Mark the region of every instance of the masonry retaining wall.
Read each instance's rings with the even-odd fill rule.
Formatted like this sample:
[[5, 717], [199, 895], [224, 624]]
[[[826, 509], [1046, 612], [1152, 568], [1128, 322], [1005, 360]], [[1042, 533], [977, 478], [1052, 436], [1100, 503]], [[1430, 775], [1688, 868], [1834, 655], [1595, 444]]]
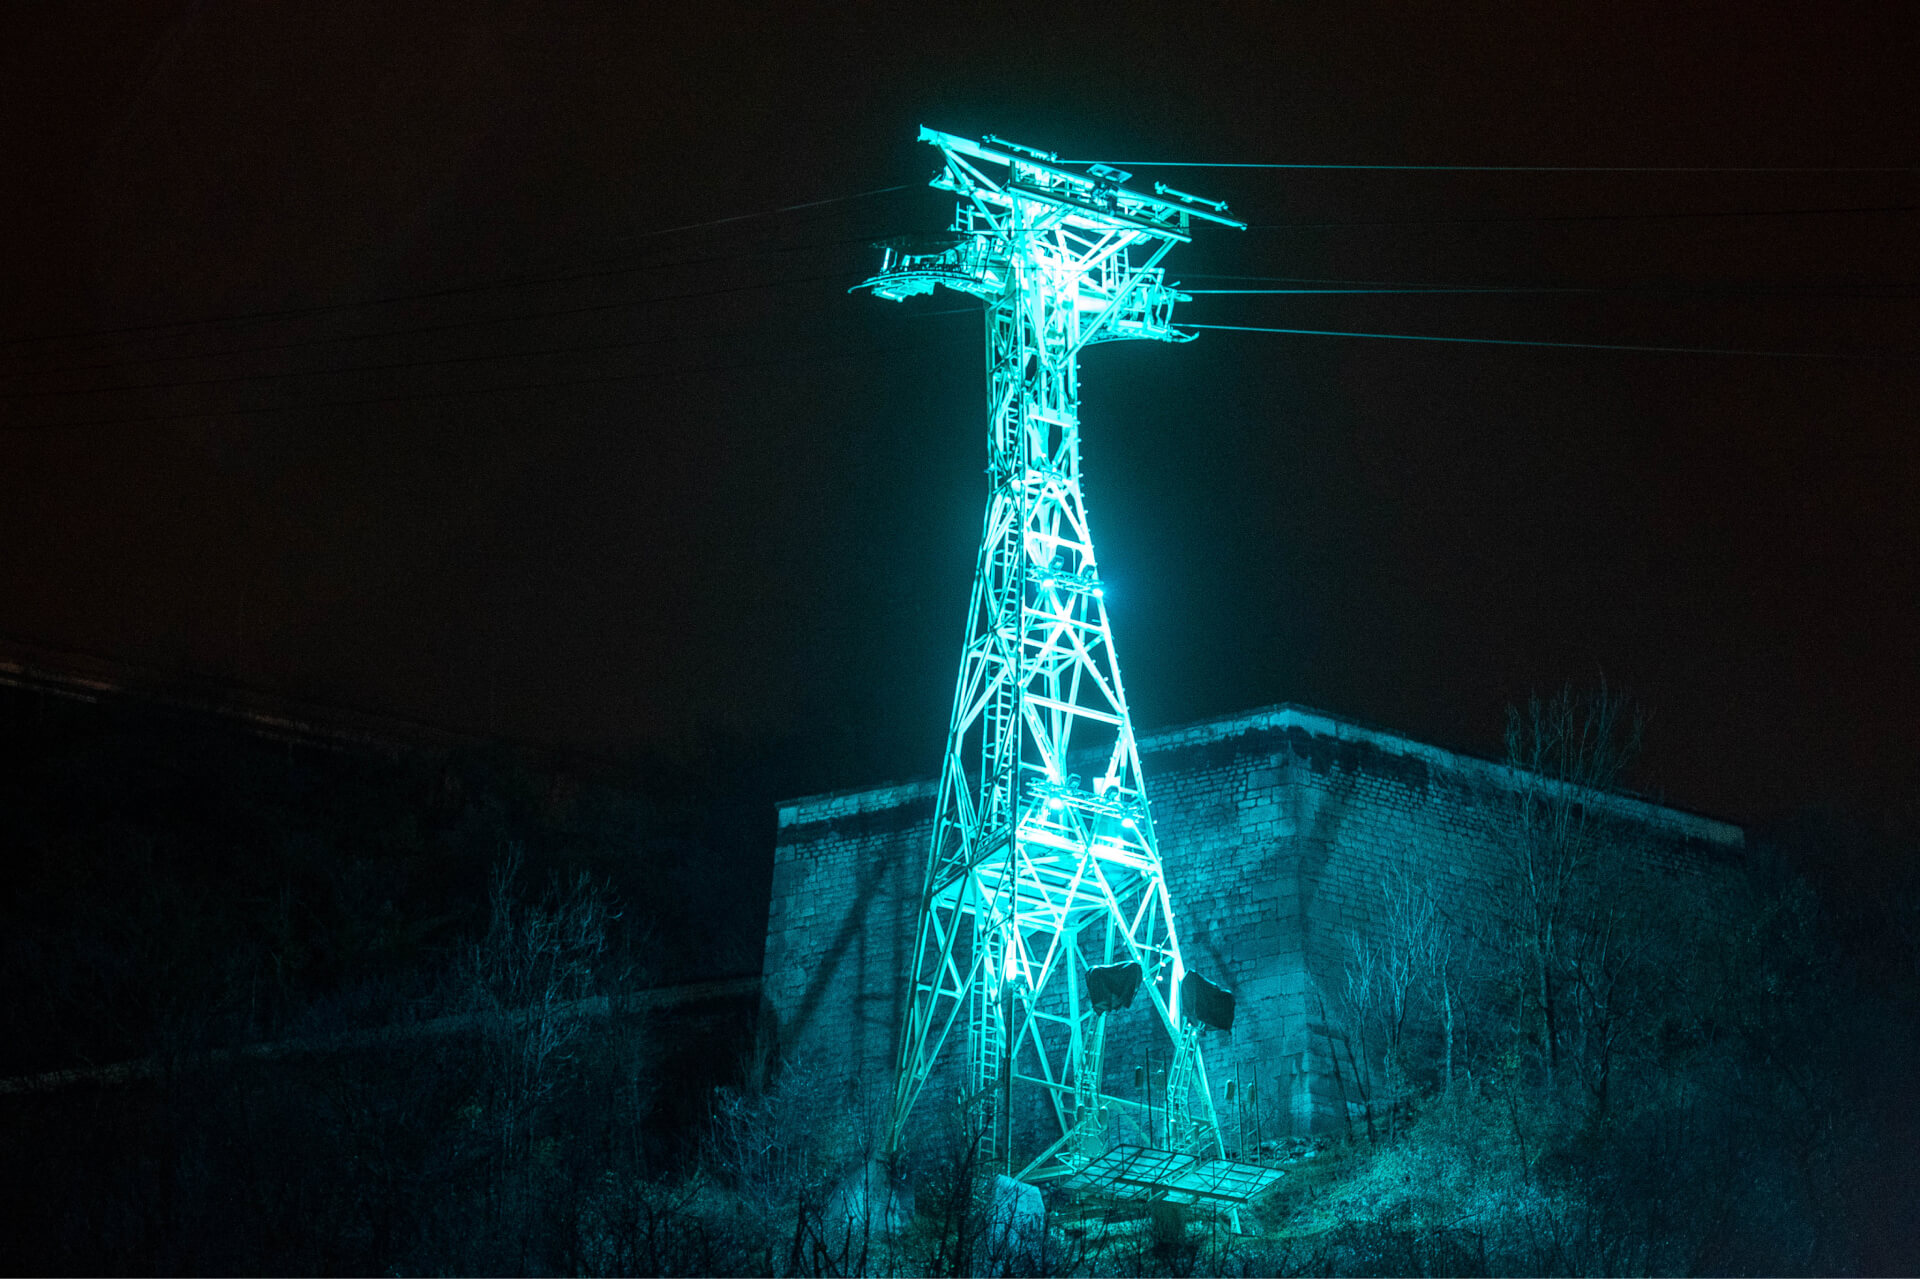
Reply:
[[[1203, 1035], [1203, 1051], [1222, 1124], [1234, 1130], [1247, 1116], [1224, 1103], [1225, 1080], [1259, 1081], [1262, 1128], [1267, 1137], [1327, 1130], [1346, 1121], [1353, 1101], [1337, 1008], [1351, 938], [1377, 929], [1384, 906], [1383, 885], [1397, 872], [1424, 884], [1448, 916], [1470, 922], [1490, 910], [1500, 822], [1523, 778], [1505, 767], [1289, 705], [1198, 723], [1141, 738], [1144, 773], [1186, 963], [1236, 993], [1235, 1030]], [[763, 989], [769, 1026], [781, 1053], [844, 1080], [849, 1092], [883, 1105], [890, 1081], [935, 793], [933, 782], [917, 782], [792, 800], [780, 805]], [[1739, 827], [1625, 796], [1606, 796], [1596, 806], [1626, 839], [1641, 892], [1734, 863], [1744, 843]], [[1125, 1088], [1131, 1073], [1124, 1036], [1109, 1039], [1108, 1088]]]

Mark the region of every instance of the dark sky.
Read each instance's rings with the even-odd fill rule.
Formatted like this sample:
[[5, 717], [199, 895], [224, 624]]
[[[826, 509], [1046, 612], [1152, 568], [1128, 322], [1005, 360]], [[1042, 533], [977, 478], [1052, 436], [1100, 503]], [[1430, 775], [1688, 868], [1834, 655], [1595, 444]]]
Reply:
[[[931, 771], [943, 733], [985, 483], [980, 326], [955, 297], [896, 306], [845, 291], [876, 264], [867, 240], [947, 223], [917, 125], [1014, 137], [1073, 157], [1437, 165], [1912, 166], [1917, 30], [1898, 5], [741, 6], [364, 3], [14, 5], [0, 41], [0, 297], [0, 364], [0, 634], [519, 739], [597, 747], [795, 735], [838, 785]], [[1910, 804], [1920, 746], [1913, 620], [1920, 591], [1920, 366], [1910, 362], [1669, 355], [1210, 333], [1188, 347], [1115, 343], [1084, 361], [1087, 492], [1137, 722], [1144, 728], [1280, 700], [1302, 701], [1456, 747], [1495, 753], [1506, 702], [1602, 671], [1653, 711], [1643, 782], [1680, 804], [1755, 822], [1810, 804]], [[1255, 229], [1206, 235], [1171, 259], [1175, 278], [1225, 275], [1614, 290], [1594, 293], [1196, 299], [1188, 320], [1331, 329], [1819, 352], [1920, 353], [1920, 173], [1431, 173], [1137, 170], [1230, 201]], [[836, 204], [666, 234], [663, 229], [829, 198]]]

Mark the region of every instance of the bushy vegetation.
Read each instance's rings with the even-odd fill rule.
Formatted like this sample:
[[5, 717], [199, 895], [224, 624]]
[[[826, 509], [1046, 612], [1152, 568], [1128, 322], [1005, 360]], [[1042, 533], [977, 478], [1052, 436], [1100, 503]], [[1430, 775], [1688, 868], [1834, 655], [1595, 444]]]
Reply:
[[705, 781], [728, 770], [639, 764], [593, 771], [497, 752], [340, 750], [270, 741], [204, 721], [8, 696], [0, 753], [0, 839], [9, 872], [0, 882], [0, 1073], [0, 1257], [19, 1272], [513, 1271], [590, 1268], [586, 1244], [555, 1231], [609, 1182], [642, 1183], [682, 1164], [705, 1120], [708, 1092], [750, 1042], [752, 1003], [735, 1000], [653, 1010], [635, 997], [648, 987], [735, 975], [756, 969], [769, 823]]

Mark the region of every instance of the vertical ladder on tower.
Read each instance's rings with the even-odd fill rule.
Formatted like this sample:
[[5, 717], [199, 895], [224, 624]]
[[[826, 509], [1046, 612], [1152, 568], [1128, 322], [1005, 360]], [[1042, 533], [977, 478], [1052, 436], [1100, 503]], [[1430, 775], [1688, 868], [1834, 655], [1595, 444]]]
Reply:
[[[978, 1136], [977, 1154], [982, 1168], [998, 1167], [1003, 1153], [1000, 1142], [1002, 1075], [1006, 1043], [1000, 982], [982, 980], [975, 984], [969, 1004], [969, 1040], [971, 1063], [969, 1086], [970, 1110]], [[983, 936], [978, 944], [988, 944]]]

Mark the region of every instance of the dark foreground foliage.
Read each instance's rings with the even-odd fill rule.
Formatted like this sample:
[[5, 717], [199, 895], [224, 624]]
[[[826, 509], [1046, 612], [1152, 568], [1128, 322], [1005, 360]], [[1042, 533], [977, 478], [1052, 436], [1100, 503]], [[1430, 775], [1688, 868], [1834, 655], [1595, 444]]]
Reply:
[[[1407, 876], [1381, 883], [1377, 933], [1354, 941], [1341, 988], [1323, 991], [1351, 1103], [1343, 1131], [1267, 1143], [1261, 1157], [1286, 1169], [1278, 1191], [1238, 1224], [1049, 1198], [1043, 1230], [1008, 1229], [961, 1115], [933, 1115], [901, 1168], [872, 1168], [876, 1087], [852, 1097], [755, 1040], [751, 999], [649, 1004], [647, 989], [737, 971], [736, 937], [678, 915], [719, 857], [697, 797], [661, 802], [640, 785], [567, 788], [502, 759], [376, 760], [263, 748], [169, 726], [15, 734], [1, 826], [13, 870], [1, 901], [6, 1091], [0, 1093], [0, 1258], [16, 1273], [1270, 1274], [1910, 1273], [1920, 1265], [1916, 1073], [1920, 962], [1913, 876], [1886, 835], [1808, 819], [1723, 881], [1710, 901], [1621, 896], [1606, 841], [1552, 807], [1510, 814], [1515, 866], [1488, 921], [1448, 920]], [[1532, 707], [1516, 719], [1515, 754], [1548, 774], [1615, 766], [1631, 727], [1574, 701]]]

